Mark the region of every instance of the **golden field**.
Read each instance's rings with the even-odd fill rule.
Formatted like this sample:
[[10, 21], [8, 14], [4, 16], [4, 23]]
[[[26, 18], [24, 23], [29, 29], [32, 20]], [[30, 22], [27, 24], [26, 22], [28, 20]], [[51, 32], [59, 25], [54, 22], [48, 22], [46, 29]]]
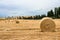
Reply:
[[[27, 20], [19, 19], [21, 20], [17, 19], [12, 19], [10, 20], [0, 20], [0, 40], [60, 40], [60, 19], [53, 19], [54, 23], [55, 21], [56, 27], [56, 32], [41, 32], [40, 25], [41, 20]], [[16, 21], [19, 21], [19, 23], [16, 23]]]

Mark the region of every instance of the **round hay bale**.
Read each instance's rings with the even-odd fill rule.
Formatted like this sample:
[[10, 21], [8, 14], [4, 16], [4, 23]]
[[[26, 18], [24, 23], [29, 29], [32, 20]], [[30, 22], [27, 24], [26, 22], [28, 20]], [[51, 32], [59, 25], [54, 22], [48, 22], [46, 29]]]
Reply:
[[40, 27], [42, 32], [51, 32], [55, 31], [55, 22], [51, 19], [53, 18], [47, 18], [49, 17], [45, 18], [42, 19]]

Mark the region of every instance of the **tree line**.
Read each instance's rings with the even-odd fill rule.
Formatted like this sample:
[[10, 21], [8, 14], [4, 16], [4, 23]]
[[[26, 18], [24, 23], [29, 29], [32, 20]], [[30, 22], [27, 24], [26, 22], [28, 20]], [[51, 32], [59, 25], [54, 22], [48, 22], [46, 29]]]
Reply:
[[13, 18], [16, 19], [16, 18], [19, 19], [41, 19], [45, 17], [50, 17], [55, 19], [60, 18], [60, 7], [56, 8], [55, 7], [54, 11], [52, 10], [48, 11], [46, 16], [45, 14], [42, 15], [38, 15], [25, 17], [25, 16], [20, 17], [22, 16], [16, 17], [6, 17], [9, 19]]
[[52, 10], [48, 11], [47, 13], [47, 17], [56, 18], [60, 18], [60, 7], [56, 8], [55, 7], [54, 11]]

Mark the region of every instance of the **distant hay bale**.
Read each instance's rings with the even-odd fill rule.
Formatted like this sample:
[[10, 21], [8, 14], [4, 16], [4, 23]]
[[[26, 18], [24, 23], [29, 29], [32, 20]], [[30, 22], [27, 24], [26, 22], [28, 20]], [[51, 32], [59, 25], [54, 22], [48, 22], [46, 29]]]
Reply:
[[55, 31], [55, 22], [51, 19], [53, 18], [51, 18], [45, 17], [47, 18], [43, 18], [41, 21], [41, 23], [40, 27], [42, 32], [51, 32]]
[[19, 22], [20, 21], [16, 21], [17, 25]]

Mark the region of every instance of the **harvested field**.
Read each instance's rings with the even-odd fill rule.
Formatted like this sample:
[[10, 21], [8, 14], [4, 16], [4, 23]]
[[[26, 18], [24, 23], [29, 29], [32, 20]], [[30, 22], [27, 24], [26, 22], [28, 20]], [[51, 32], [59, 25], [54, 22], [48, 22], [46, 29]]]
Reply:
[[[55, 28], [56, 32], [41, 32], [40, 25], [41, 20], [1, 20], [0, 23], [0, 40], [60, 40], [60, 19], [56, 19], [52, 20], [56, 23], [56, 30]], [[19, 21], [17, 24], [16, 21]]]

